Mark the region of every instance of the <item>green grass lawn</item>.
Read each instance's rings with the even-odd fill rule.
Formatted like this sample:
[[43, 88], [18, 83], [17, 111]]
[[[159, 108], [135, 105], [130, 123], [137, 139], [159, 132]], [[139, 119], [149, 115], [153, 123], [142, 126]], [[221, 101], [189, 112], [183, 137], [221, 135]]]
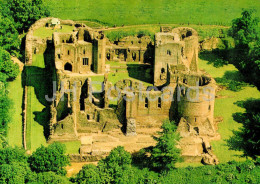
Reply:
[[[32, 65], [27, 68], [28, 91], [27, 114], [27, 146], [31, 151], [35, 151], [39, 147], [42, 145], [47, 146], [47, 142], [44, 133], [44, 127], [48, 126], [50, 116], [49, 115], [49, 109], [48, 111], [49, 104], [45, 99], [45, 95], [48, 94], [48, 90], [49, 86], [46, 74], [48, 73], [45, 69], [45, 63], [43, 54], [33, 55], [33, 61]], [[67, 149], [67, 153], [78, 153], [80, 146], [80, 141], [73, 141], [64, 143]]]
[[209, 1], [201, 0], [184, 0], [180, 1], [172, 0], [173, 1], [165, 0], [101, 0], [97, 1], [91, 0], [76, 0], [78, 1], [65, 0], [61, 1], [45, 0], [46, 4], [49, 5], [52, 16], [64, 19], [83, 20], [96, 20], [112, 25], [116, 24], [117, 25], [149, 24], [168, 23], [191, 23], [196, 24], [198, 23], [215, 25], [217, 24], [230, 25], [232, 19], [236, 18], [241, 15], [242, 8], [251, 8], [260, 9], [260, 2], [256, 0], [207, 0]]
[[11, 117], [11, 121], [8, 125], [7, 139], [10, 146], [16, 146], [21, 147], [23, 146], [22, 137], [22, 109], [23, 91], [21, 77], [21, 72], [20, 72], [17, 78], [13, 81], [8, 83], [8, 88], [7, 88], [9, 92], [8, 97], [12, 100], [13, 104], [13, 106], [11, 110], [10, 109]]
[[74, 28], [74, 26], [64, 25], [62, 25], [62, 29], [56, 29], [54, 30], [49, 28], [43, 27], [40, 28], [34, 31], [34, 36], [42, 38], [51, 37], [54, 32], [58, 32], [67, 33], [72, 32]]
[[33, 55], [33, 60], [32, 67], [28, 67], [27, 72], [27, 80], [28, 88], [27, 86], [28, 91], [27, 100], [27, 138], [26, 136], [28, 150], [29, 149], [33, 151], [34, 151], [39, 147], [42, 145], [46, 146], [47, 144], [44, 134], [44, 128], [43, 124], [47, 120], [43, 118], [45, 117], [39, 118], [40, 114], [44, 110], [46, 106], [39, 100], [39, 96], [40, 94], [39, 90], [43, 90], [42, 91], [41, 93], [45, 93], [46, 90], [44, 90], [45, 86], [44, 73], [45, 64], [43, 54], [36, 54], [38, 55]]
[[[219, 141], [212, 141], [212, 145], [214, 152], [218, 158], [220, 162], [227, 162], [233, 160], [245, 160], [235, 155], [241, 155], [240, 152], [228, 150], [228, 148], [226, 145], [226, 139], [233, 135], [232, 130], [237, 130], [242, 125], [233, 120], [232, 114], [238, 112], [244, 112], [244, 109], [237, 106], [237, 105], [233, 104], [238, 101], [242, 101], [246, 100], [250, 98], [260, 98], [260, 93], [256, 87], [251, 87], [247, 86], [249, 87], [244, 87], [241, 91], [235, 92], [228, 90], [222, 90], [217, 94], [225, 97], [223, 98], [217, 98], [215, 104], [215, 117], [223, 117], [223, 122], [218, 125], [219, 130], [218, 131], [220, 134], [222, 139]], [[200, 60], [199, 64], [201, 69], [205, 69], [214, 78], [218, 77], [222, 77], [228, 72], [235, 75], [239, 71], [232, 65], [226, 65], [222, 67], [218, 68], [215, 67], [204, 60]]]
[[79, 141], [72, 141], [70, 142], [66, 142], [62, 143], [66, 146], [66, 154], [74, 154], [79, 153], [79, 149], [81, 145], [81, 142]]

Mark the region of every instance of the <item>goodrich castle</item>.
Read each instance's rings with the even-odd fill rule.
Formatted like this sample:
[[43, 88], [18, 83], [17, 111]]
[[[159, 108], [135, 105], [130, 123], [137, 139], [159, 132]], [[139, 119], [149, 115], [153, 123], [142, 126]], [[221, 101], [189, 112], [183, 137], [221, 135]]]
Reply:
[[[151, 136], [156, 134], [165, 119], [174, 120], [178, 126], [178, 130], [182, 138], [179, 145], [182, 150], [182, 155], [186, 160], [197, 161], [202, 161], [215, 164], [217, 160], [211, 151], [210, 140], [217, 138], [216, 127], [214, 120], [214, 102], [216, 85], [214, 79], [198, 68], [198, 54], [199, 48], [197, 32], [193, 29], [185, 27], [175, 28], [162, 27], [160, 32], [156, 33], [154, 40], [147, 36], [129, 36], [114, 42], [109, 41], [102, 30], [97, 30], [90, 28], [83, 24], [78, 24], [72, 21], [66, 21], [50, 18], [38, 20], [30, 29], [26, 41], [26, 65], [31, 66], [35, 54], [46, 53], [49, 49], [48, 60], [44, 61], [49, 65], [56, 90], [50, 108], [49, 141], [62, 141], [81, 140], [80, 155], [99, 155], [106, 154], [114, 147], [118, 145], [135, 145], [134, 151], [153, 144]], [[135, 73], [139, 72], [138, 80], [123, 78], [114, 82], [109, 80], [121, 69], [112, 70], [111, 62], [116, 63], [134, 63], [137, 67]], [[34, 36], [33, 32], [40, 27], [46, 27], [46, 29], [61, 29], [65, 25], [75, 26], [73, 32], [64, 33], [56, 31], [51, 37], [43, 39]], [[104, 77], [99, 92], [95, 91], [96, 85], [95, 77]], [[140, 76], [149, 79], [154, 85], [146, 85]], [[116, 98], [116, 104], [112, 102]]]

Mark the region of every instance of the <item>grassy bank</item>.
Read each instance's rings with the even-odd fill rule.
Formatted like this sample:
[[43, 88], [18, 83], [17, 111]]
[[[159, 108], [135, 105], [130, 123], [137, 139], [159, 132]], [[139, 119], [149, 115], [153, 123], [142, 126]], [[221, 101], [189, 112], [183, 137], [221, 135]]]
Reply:
[[127, 0], [129, 1], [121, 0], [101, 0], [97, 1], [91, 0], [78, 0], [74, 1], [66, 0], [59, 1], [45, 0], [46, 4], [50, 7], [51, 16], [58, 17], [63, 19], [84, 20], [98, 20], [97, 22], [109, 25], [117, 25], [121, 26], [122, 24], [127, 25], [169, 23], [185, 23], [217, 25], [229, 25], [232, 19], [239, 17], [242, 10], [242, 8], [251, 8], [260, 9], [260, 2], [253, 0], [220, 0], [216, 1], [210, 0], [209, 1], [201, 0], [194, 1], [194, 0], [173, 1], [165, 0]]
[[8, 83], [8, 88], [7, 88], [9, 92], [8, 95], [11, 100], [12, 100], [13, 104], [13, 106], [11, 110], [10, 111], [11, 121], [8, 125], [7, 139], [10, 146], [15, 146], [22, 147], [22, 108], [23, 92], [21, 76], [21, 71], [14, 81]]
[[[251, 98], [260, 98], [260, 93], [256, 87], [252, 87], [248, 86], [237, 92], [232, 91], [228, 90], [224, 90], [220, 91], [217, 95], [221, 96], [221, 98], [217, 98], [215, 104], [215, 117], [222, 117], [223, 121], [218, 126], [218, 131], [221, 136], [221, 140], [212, 142], [212, 146], [215, 153], [221, 163], [229, 161], [234, 160], [240, 161], [245, 159], [238, 157], [242, 154], [240, 152], [228, 150], [228, 146], [226, 144], [226, 139], [233, 135], [232, 130], [237, 130], [242, 125], [233, 120], [232, 115], [237, 112], [244, 112], [245, 109], [239, 107], [234, 103], [238, 101], [243, 101], [247, 100]], [[199, 64], [201, 69], [206, 70], [212, 77], [217, 78], [222, 78], [228, 75], [231, 79], [234, 75], [234, 79], [238, 74], [238, 70], [232, 65], [226, 65], [222, 67], [216, 68], [212, 64], [208, 64], [208, 61], [204, 60], [200, 60]]]

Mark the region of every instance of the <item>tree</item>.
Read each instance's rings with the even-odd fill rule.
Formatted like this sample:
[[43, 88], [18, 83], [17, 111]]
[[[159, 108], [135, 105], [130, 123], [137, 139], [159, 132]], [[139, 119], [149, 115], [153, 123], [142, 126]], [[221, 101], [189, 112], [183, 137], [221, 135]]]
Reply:
[[0, 183], [5, 184], [22, 184], [34, 181], [35, 179], [35, 174], [31, 172], [30, 168], [27, 163], [23, 163], [19, 162], [20, 163], [16, 163], [6, 164], [0, 165]]
[[80, 171], [76, 176], [74, 180], [76, 183], [85, 184], [92, 184], [90, 183], [96, 184], [101, 183], [102, 180], [99, 174], [99, 171], [95, 165], [89, 164], [84, 166], [83, 167]]
[[65, 145], [64, 145], [60, 143], [56, 142], [46, 147], [42, 146], [37, 149], [29, 158], [29, 163], [32, 170], [38, 173], [41, 172], [47, 172], [51, 171], [57, 174], [62, 175], [66, 175], [66, 171], [64, 167], [65, 167], [70, 164], [69, 159], [67, 155], [65, 155]]
[[236, 43], [235, 49], [235, 53], [234, 64], [249, 81], [254, 84], [259, 88], [260, 88], [260, 81], [259, 77], [260, 73], [260, 41], [259, 22], [259, 18], [255, 16], [255, 10], [244, 10], [242, 13], [242, 17], [233, 20], [231, 30]]
[[20, 43], [19, 34], [18, 32], [14, 26], [14, 24], [10, 19], [6, 18], [0, 16], [0, 47], [7, 51], [13, 55], [19, 56], [18, 55], [19, 51], [21, 42]]
[[14, 64], [9, 53], [2, 48], [0, 46], [0, 72], [7, 76], [7, 80], [14, 80], [17, 76], [19, 73], [19, 68], [18, 64]]
[[10, 164], [16, 162], [28, 163], [27, 162], [27, 160], [28, 158], [25, 153], [25, 150], [21, 149], [17, 147], [14, 148], [10, 147], [6, 147], [8, 148], [4, 148], [0, 149], [0, 165], [5, 164]]
[[43, 173], [38, 173], [37, 176], [37, 182], [34, 183], [37, 184], [71, 184], [71, 183], [67, 177], [66, 176], [62, 176], [58, 175], [53, 172], [45, 172]]
[[180, 155], [181, 151], [180, 149], [176, 147], [180, 139], [180, 135], [176, 132], [177, 128], [175, 124], [175, 122], [171, 122], [169, 120], [165, 121], [164, 122], [161, 128], [162, 128], [162, 132], [157, 133], [161, 136], [157, 137], [153, 137], [157, 142], [156, 146], [152, 149], [151, 154], [151, 163], [153, 168], [158, 171], [163, 170], [167, 171], [172, 169], [175, 168], [175, 164], [179, 161], [180, 161]]
[[28, 30], [28, 29], [34, 22], [43, 17], [46, 17], [50, 15], [50, 13], [45, 5], [42, 0], [8, 0], [4, 1], [0, 1], [1, 9], [2, 16], [9, 19], [14, 22], [14, 25], [18, 32], [21, 33]]
[[230, 150], [234, 150], [241, 151], [243, 152], [243, 156], [248, 156], [254, 159], [257, 159], [260, 155], [260, 142], [259, 138], [260, 132], [260, 100], [249, 100], [245, 102], [238, 102], [237, 104], [241, 107], [247, 108], [246, 109], [246, 113], [238, 113], [234, 114], [234, 119], [240, 123], [244, 124], [243, 125], [238, 131], [233, 131], [234, 135], [227, 140], [228, 145]]
[[132, 163], [131, 154], [123, 149], [125, 148], [121, 146], [118, 146], [118, 147], [112, 150], [109, 155], [104, 159], [100, 161], [99, 160], [98, 167], [100, 176], [102, 179], [103, 180], [102, 183], [122, 183], [122, 180], [126, 179], [124, 178], [126, 177], [122, 177], [126, 172], [130, 172], [131, 168], [131, 161]]

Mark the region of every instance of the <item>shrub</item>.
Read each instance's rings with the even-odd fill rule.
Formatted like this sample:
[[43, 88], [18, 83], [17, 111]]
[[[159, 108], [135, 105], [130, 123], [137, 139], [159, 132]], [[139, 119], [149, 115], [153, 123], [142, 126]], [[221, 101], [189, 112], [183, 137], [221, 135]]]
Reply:
[[68, 156], [65, 155], [65, 145], [64, 145], [60, 143], [56, 142], [46, 147], [42, 146], [37, 149], [29, 158], [30, 168], [31, 166], [32, 171], [34, 171], [38, 173], [41, 172], [47, 172], [51, 171], [57, 174], [66, 175], [66, 171], [64, 167], [70, 164]]
[[175, 168], [175, 163], [176, 163], [181, 160], [181, 151], [180, 149], [176, 147], [180, 139], [180, 135], [176, 132], [177, 128], [175, 124], [175, 122], [171, 122], [168, 120], [163, 123], [162, 127], [160, 127], [164, 130], [162, 132], [158, 132], [160, 136], [161, 137], [154, 137], [154, 138], [157, 142], [156, 146], [153, 149], [151, 153], [151, 160], [152, 166], [155, 170], [159, 171], [163, 171], [165, 170], [167, 171], [172, 169]]

